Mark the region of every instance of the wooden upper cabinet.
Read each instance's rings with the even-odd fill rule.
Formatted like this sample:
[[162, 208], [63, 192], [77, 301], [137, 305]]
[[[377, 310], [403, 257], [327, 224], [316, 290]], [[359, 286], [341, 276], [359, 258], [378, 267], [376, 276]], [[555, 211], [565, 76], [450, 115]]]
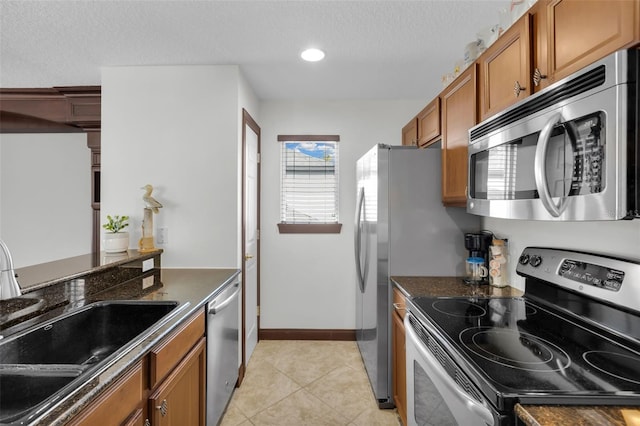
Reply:
[[476, 65], [474, 64], [468, 68], [441, 93], [442, 106], [442, 200], [444, 205], [462, 207], [466, 206], [467, 173], [468, 130], [477, 123], [476, 98], [477, 100]]
[[480, 69], [480, 121], [485, 119], [503, 110], [507, 107], [531, 94], [530, 73], [530, 27], [529, 16], [526, 14], [517, 21], [493, 44], [481, 55], [478, 61]]
[[548, 69], [547, 76], [550, 84], [569, 75], [617, 50], [629, 47], [640, 42], [640, 0], [619, 0], [615, 1], [607, 0], [552, 0], [547, 3], [546, 17], [548, 44]]
[[416, 146], [418, 138], [418, 122], [417, 117], [413, 117], [402, 129], [402, 146]]
[[436, 97], [433, 101], [428, 104], [417, 116], [418, 146], [423, 147], [427, 146], [437, 141], [441, 135], [440, 98]]

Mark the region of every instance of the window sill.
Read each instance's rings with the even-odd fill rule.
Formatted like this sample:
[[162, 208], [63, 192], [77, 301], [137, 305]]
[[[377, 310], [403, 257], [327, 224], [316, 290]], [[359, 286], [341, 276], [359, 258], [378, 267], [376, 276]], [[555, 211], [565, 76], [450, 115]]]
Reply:
[[300, 224], [278, 223], [279, 233], [296, 234], [338, 234], [341, 232], [342, 224], [338, 223], [326, 224]]

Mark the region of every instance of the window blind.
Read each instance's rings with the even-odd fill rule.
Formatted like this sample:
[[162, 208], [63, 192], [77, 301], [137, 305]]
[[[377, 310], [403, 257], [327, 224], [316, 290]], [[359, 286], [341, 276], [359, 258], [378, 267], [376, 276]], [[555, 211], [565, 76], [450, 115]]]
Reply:
[[338, 187], [339, 183], [338, 152], [338, 145], [337, 140], [301, 140], [304, 138], [288, 138], [280, 136], [279, 140], [281, 144], [281, 222], [295, 224], [322, 224], [338, 222]]

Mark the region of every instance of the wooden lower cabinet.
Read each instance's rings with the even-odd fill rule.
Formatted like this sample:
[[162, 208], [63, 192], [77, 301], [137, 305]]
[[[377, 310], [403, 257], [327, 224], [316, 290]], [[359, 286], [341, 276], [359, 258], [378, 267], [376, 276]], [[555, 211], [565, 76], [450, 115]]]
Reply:
[[112, 425], [129, 424], [126, 420], [132, 416], [138, 410], [142, 411], [141, 407], [141, 403], [143, 399], [144, 379], [142, 363], [138, 362], [134, 367], [118, 380], [78, 416], [73, 418], [69, 424], [74, 426], [79, 425], [86, 426], [90, 426], [99, 424], [104, 425]]
[[68, 423], [74, 426], [112, 425], [137, 426], [158, 426], [162, 425], [197, 426], [204, 426], [206, 422], [206, 355], [205, 314], [203, 309], [184, 321], [177, 329], [152, 348], [150, 352]]
[[393, 392], [393, 396], [397, 411], [402, 421], [403, 425], [407, 425], [407, 404], [406, 389], [407, 385], [406, 378], [406, 359], [405, 332], [403, 320], [406, 308], [404, 296], [394, 287], [394, 311], [392, 317], [392, 342], [393, 364], [393, 378], [392, 382]]
[[199, 426], [205, 424], [205, 392], [206, 370], [205, 338], [202, 338], [165, 380], [157, 388], [149, 398], [149, 410], [151, 421], [151, 425], [166, 426], [172, 425], [177, 426]]

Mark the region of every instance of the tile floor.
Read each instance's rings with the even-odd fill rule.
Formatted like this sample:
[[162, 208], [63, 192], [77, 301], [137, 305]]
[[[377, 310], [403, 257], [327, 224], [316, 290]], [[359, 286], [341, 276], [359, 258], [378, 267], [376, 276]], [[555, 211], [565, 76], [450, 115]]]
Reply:
[[396, 410], [379, 410], [375, 401], [356, 343], [339, 341], [282, 341], [264, 340], [259, 342], [249, 363], [242, 386], [236, 389], [220, 426], [252, 425], [305, 426], [327, 425], [370, 426], [400, 426]]

